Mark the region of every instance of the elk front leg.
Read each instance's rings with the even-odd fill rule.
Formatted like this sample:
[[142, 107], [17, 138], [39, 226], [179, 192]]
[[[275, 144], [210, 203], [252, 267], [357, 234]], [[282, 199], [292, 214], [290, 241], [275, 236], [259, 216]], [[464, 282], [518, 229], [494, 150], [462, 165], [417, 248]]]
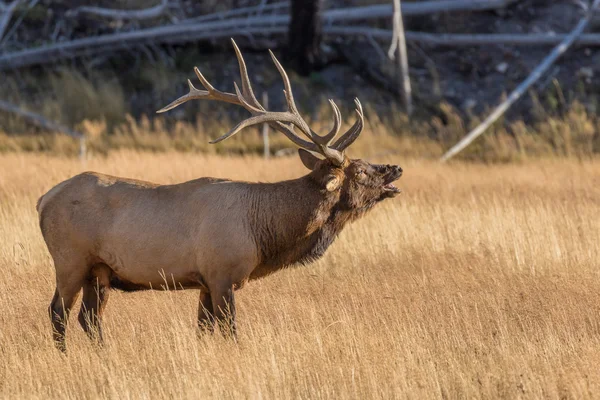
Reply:
[[213, 306], [212, 300], [210, 292], [206, 290], [201, 290], [200, 294], [198, 314], [198, 326], [202, 332], [214, 332], [215, 319], [214, 315]]
[[236, 339], [237, 337], [237, 332], [235, 318], [236, 313], [234, 295], [233, 285], [229, 285], [229, 286], [220, 290], [211, 292], [212, 303], [213, 307], [214, 316], [219, 326], [222, 333], [226, 336]]

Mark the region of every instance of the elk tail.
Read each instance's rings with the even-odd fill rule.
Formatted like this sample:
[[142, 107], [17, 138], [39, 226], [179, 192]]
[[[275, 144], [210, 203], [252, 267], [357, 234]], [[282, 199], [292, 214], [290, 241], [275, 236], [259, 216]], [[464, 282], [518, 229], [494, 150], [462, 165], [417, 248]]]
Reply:
[[38, 200], [36, 204], [36, 210], [39, 214], [40, 210], [41, 203], [44, 197], [44, 195], [42, 195]]

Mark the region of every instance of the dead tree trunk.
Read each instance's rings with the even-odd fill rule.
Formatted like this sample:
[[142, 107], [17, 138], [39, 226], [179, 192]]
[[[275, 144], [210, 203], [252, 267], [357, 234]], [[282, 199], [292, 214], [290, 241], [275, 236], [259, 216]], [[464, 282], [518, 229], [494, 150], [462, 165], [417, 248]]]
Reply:
[[300, 74], [306, 76], [322, 66], [320, 50], [320, 44], [322, 37], [322, 20], [321, 16], [322, 6], [322, 0], [291, 0], [291, 16], [288, 33], [288, 47], [286, 51], [286, 58], [289, 64]]

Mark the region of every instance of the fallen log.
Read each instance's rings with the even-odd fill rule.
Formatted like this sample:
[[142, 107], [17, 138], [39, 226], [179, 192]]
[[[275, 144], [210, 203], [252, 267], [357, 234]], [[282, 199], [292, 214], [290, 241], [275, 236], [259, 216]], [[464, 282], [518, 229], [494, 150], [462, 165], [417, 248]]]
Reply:
[[[434, 34], [421, 32], [405, 31], [406, 40], [408, 41], [435, 46], [447, 46], [451, 47], [460, 46], [481, 46], [498, 44], [520, 46], [546, 46], [555, 45], [562, 42], [568, 36], [564, 34], [524, 33], [526, 34]], [[392, 30], [365, 27], [345, 26], [330, 26], [324, 28], [324, 33], [329, 35], [350, 36], [364, 36], [385, 41], [391, 40], [393, 36]], [[577, 45], [594, 46], [600, 45], [600, 34], [583, 34], [575, 40]]]
[[[432, 1], [406, 2], [402, 3], [402, 14], [405, 16], [411, 16], [424, 15], [442, 12], [469, 11], [480, 11], [504, 8], [520, 0], [430, 0]], [[326, 11], [323, 15], [326, 24], [338, 21], [342, 21], [363, 20], [377, 18], [385, 18], [393, 16], [393, 4], [381, 4], [371, 6], [353, 7]]]
[[153, 7], [140, 10], [131, 10], [113, 9], [90, 6], [81, 6], [67, 12], [66, 16], [70, 18], [75, 18], [82, 14], [86, 14], [99, 17], [122, 20], [143, 20], [154, 19], [164, 14], [168, 9], [168, 0], [161, 0], [161, 3]]
[[[289, 15], [254, 18], [243, 18], [194, 24], [182, 24], [162, 26], [158, 27], [79, 39], [6, 54], [0, 56], [0, 70], [50, 63], [62, 59], [80, 56], [91, 56], [103, 52], [129, 48], [136, 45], [151, 45], [188, 42], [201, 40], [227, 38], [236, 36], [269, 34], [286, 32]], [[256, 20], [263, 21], [267, 19], [272, 20], [274, 25], [270, 26], [254, 21], [249, 27], [245, 24], [250, 20]]]
[[259, 14], [265, 12], [277, 11], [289, 8], [289, 1], [275, 3], [262, 5], [245, 7], [238, 8], [227, 11], [220, 12], [202, 15], [181, 21], [181, 23], [187, 23], [185, 24], [217, 20], [221, 20], [232, 17], [237, 17], [250, 14], [255, 12]]
[[29, 111], [26, 111], [10, 103], [0, 100], [0, 110], [6, 112], [14, 114], [26, 119], [37, 126], [52, 132], [59, 132], [78, 139], [83, 137], [84, 135], [47, 119], [40, 115]]
[[501, 116], [507, 111], [509, 107], [513, 104], [524, 94], [560, 56], [563, 55], [582, 33], [585, 29], [590, 21], [594, 13], [600, 4], [600, 0], [595, 0], [586, 14], [577, 25], [552, 51], [515, 90], [513, 90], [506, 100], [497, 106], [493, 111], [483, 122], [464, 137], [441, 157], [440, 161], [445, 162], [450, 159], [463, 150], [478, 137], [483, 133]]
[[79, 132], [73, 130], [49, 120], [38, 114], [28, 111], [26, 111], [10, 103], [0, 100], [0, 111], [15, 114], [27, 120], [34, 125], [52, 132], [56, 132], [64, 134], [79, 140], [79, 158], [85, 163], [87, 147], [86, 140], [86, 136]]
[[[285, 33], [287, 29], [286, 23], [279, 22], [276, 26], [229, 26], [225, 29], [217, 29], [206, 24], [181, 24], [177, 26], [169, 26], [81, 39], [0, 55], [0, 70], [52, 63], [60, 60], [83, 56], [92, 56], [109, 51], [128, 49], [132, 46], [191, 42], [203, 40], [219, 39], [247, 35], [268, 35]], [[433, 34], [405, 31], [407, 41], [439, 46], [458, 46], [491, 45], [500, 44], [522, 46], [538, 46], [555, 45], [564, 40], [566, 35], [536, 34]], [[382, 40], [392, 40], [393, 32], [388, 30], [360, 27], [338, 26], [323, 26], [323, 33], [332, 36], [352, 36], [363, 35]], [[577, 45], [600, 46], [600, 34], [584, 34], [575, 40]], [[285, 20], [287, 16], [279, 16], [280, 20]], [[222, 21], [215, 21], [216, 26]], [[239, 18], [238, 22], [247, 20]]]

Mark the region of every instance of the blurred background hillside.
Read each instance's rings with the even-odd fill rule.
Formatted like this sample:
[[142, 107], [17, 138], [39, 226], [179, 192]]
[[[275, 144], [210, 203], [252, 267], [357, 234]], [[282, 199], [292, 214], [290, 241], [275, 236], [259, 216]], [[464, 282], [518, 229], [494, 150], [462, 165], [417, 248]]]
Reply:
[[[233, 92], [233, 81], [240, 82], [237, 64], [229, 38], [234, 38], [244, 54], [259, 100], [266, 91], [270, 110], [285, 107], [281, 79], [266, 50], [273, 49], [288, 71], [299, 107], [315, 130], [328, 131], [332, 120], [327, 99], [332, 98], [341, 107], [345, 125], [353, 123], [353, 97], [359, 97], [365, 109], [367, 129], [351, 150], [356, 155], [393, 154], [437, 158], [475, 126], [540, 63], [560, 37], [571, 30], [583, 16], [584, 1], [496, 0], [481, 1], [445, 0], [402, 2], [415, 113], [409, 117], [399, 95], [396, 62], [387, 56], [392, 36], [392, 2], [367, 0], [280, 2], [276, 0], [214, 0], [202, 1], [172, 0], [98, 1], [91, 8], [78, 1], [15, 0], [0, 4], [0, 100], [22, 110], [36, 113], [48, 120], [85, 135], [88, 154], [102, 154], [120, 148], [160, 151], [239, 153], [263, 153], [263, 140], [254, 127], [219, 145], [209, 145], [207, 140], [222, 135], [245, 116], [245, 110], [209, 101], [193, 101], [169, 113], [157, 115], [155, 111], [187, 92], [187, 78], [200, 87], [192, 69], [196, 65], [216, 88]], [[600, 152], [600, 121], [597, 116], [600, 82], [600, 37], [593, 33], [600, 24], [600, 17], [591, 23], [584, 41], [577, 43], [496, 123], [459, 157], [476, 160], [503, 161], [552, 156], [588, 158]], [[80, 141], [51, 129], [42, 129], [6, 107], [0, 114], [0, 152], [37, 151], [76, 156]], [[270, 154], [285, 154], [293, 145], [281, 135], [271, 132]], [[479, 37], [483, 44], [474, 44]]]

